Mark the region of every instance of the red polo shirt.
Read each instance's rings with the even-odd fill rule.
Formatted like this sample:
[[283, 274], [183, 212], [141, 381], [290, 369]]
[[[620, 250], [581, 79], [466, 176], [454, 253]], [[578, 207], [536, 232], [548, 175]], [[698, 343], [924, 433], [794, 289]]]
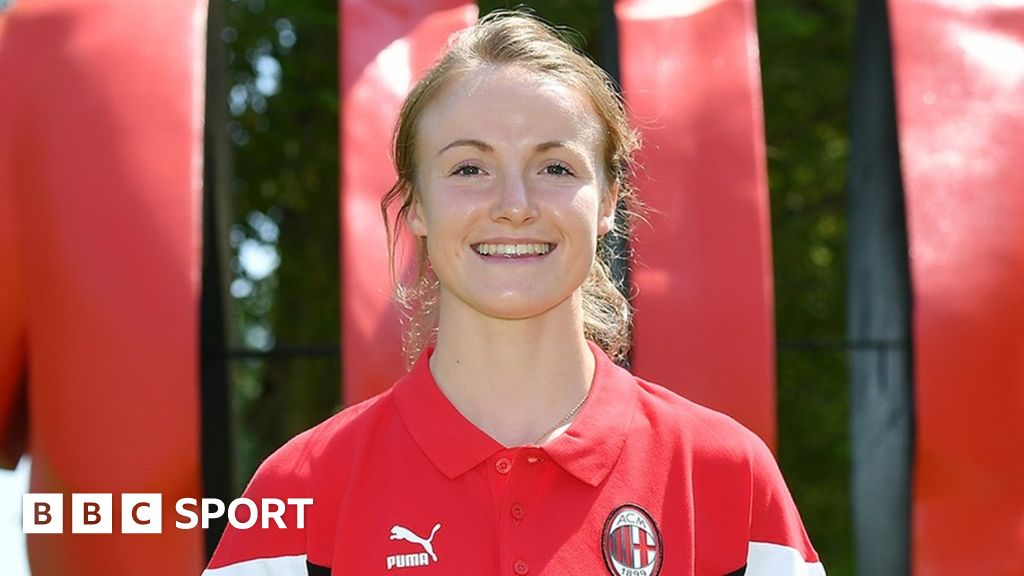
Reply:
[[748, 574], [777, 576], [824, 575], [771, 453], [758, 437], [731, 419], [638, 378], [613, 363], [596, 345], [590, 344], [597, 362], [591, 394], [568, 431], [546, 444], [505, 448], [466, 420], [444, 396], [429, 373], [428, 350], [391, 390], [342, 412], [291, 440], [262, 464], [244, 493], [245, 498], [312, 498], [314, 503], [305, 509], [305, 527], [298, 530], [293, 507], [284, 518], [286, 527], [227, 528], [205, 576], [278, 576], [343, 574], [472, 575], [578, 575], [655, 576]]

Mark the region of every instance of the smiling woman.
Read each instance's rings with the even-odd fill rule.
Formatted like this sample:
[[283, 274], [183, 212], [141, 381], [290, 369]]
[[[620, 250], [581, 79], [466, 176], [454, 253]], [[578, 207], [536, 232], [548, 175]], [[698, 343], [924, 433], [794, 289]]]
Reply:
[[629, 177], [638, 139], [607, 76], [547, 25], [525, 14], [494, 14], [453, 38], [445, 55], [409, 94], [399, 119], [394, 152], [399, 179], [381, 202], [385, 220], [399, 206], [389, 223], [392, 257], [397, 236], [407, 229], [417, 240], [419, 268], [407, 283], [396, 281], [396, 295], [413, 317], [407, 344], [412, 370], [385, 393], [341, 413], [292, 440], [263, 463], [246, 491], [245, 498], [313, 498], [305, 529], [228, 529], [211, 563], [208, 575], [380, 573], [411, 567], [424, 574], [603, 574], [640, 576], [702, 574], [820, 575], [824, 573], [770, 452], [756, 436], [732, 420], [634, 376], [614, 363], [628, 352], [630, 306], [610, 279], [600, 237], [614, 231], [617, 205], [636, 210]]
[[[572, 297], [592, 269], [598, 237], [612, 229], [615, 196], [601, 178], [601, 126], [585, 101], [562, 84], [522, 69], [484, 67], [466, 73], [448, 87], [420, 119], [417, 155], [421, 159], [415, 190], [407, 216], [411, 232], [424, 239], [429, 264], [440, 282], [438, 325], [464, 327], [444, 332], [444, 336], [475, 329], [465, 324], [487, 319], [524, 319], [546, 314], [562, 316], [568, 326], [579, 300]], [[539, 324], [537, 336], [542, 338], [546, 332]]]

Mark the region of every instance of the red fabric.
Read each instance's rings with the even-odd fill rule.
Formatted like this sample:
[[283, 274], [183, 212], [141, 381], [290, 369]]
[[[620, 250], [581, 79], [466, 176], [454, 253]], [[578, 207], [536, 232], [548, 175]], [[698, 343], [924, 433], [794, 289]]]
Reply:
[[[206, 4], [202, 2], [41, 0], [17, 3], [5, 14], [0, 46], [0, 178], [4, 220], [16, 219], [21, 266], [10, 270], [10, 251], [3, 254], [4, 299], [9, 293], [8, 279], [22, 283], [25, 298], [13, 303], [14, 314], [0, 318], [4, 361], [2, 391], [11, 388], [11, 334], [18, 332], [27, 346], [16, 345], [14, 362], [28, 365], [33, 492], [162, 492], [169, 516], [177, 499], [200, 494], [198, 375], [198, 307], [200, 272], [200, 215], [203, 82]], [[119, 516], [115, 516], [113, 535], [30, 535], [29, 552], [34, 574], [190, 574], [202, 568], [202, 532], [169, 530], [159, 537], [119, 534]], [[65, 531], [70, 531], [70, 511], [66, 506]]]
[[631, 273], [637, 291], [633, 367], [637, 375], [670, 385], [677, 392], [697, 402], [728, 413], [773, 445], [775, 434], [775, 410], [773, 289], [761, 95], [753, 0], [726, 0], [683, 3], [653, 0], [618, 0], [615, 5], [619, 24], [623, 92], [636, 126], [641, 129], [645, 144], [639, 159], [642, 169], [637, 183], [641, 198], [650, 209], [650, 226], [640, 223], [631, 244], [636, 254]]
[[[21, 262], [20, 219], [16, 216], [14, 161], [13, 121], [0, 122], [0, 267], [2, 271], [0, 285], [0, 467], [13, 470], [26, 449], [27, 421], [27, 408], [21, 400], [26, 393], [24, 383], [27, 366], [27, 305], [24, 282], [24, 269]], [[0, 90], [0, 110], [11, 110], [15, 104], [12, 90]], [[3, 59], [4, 21], [0, 18], [0, 59]], [[5, 80], [5, 70], [0, 67], [0, 79]]]
[[430, 374], [428, 350], [406, 376], [382, 395], [346, 410], [291, 441], [261, 465], [244, 496], [251, 499], [313, 497], [305, 529], [298, 530], [292, 516], [288, 528], [227, 530], [209, 567], [236, 566], [238, 576], [302, 574], [277, 564], [287, 556], [306, 555], [311, 564], [347, 573], [388, 575], [388, 556], [423, 553], [421, 545], [390, 537], [400, 526], [423, 538], [436, 531], [430, 544], [437, 557], [416, 568], [426, 574], [596, 574], [608, 574], [601, 545], [612, 535], [605, 522], [626, 503], [644, 510], [658, 528], [661, 574], [677, 576], [731, 574], [746, 565], [751, 542], [775, 544], [793, 560], [762, 573], [752, 558], [750, 573], [790, 576], [823, 574], [777, 467], [765, 444], [731, 419], [694, 404], [657, 385], [642, 381], [612, 363], [596, 345], [590, 344], [597, 363], [590, 396], [567, 431], [546, 444], [505, 448], [464, 418], [442, 393]]
[[402, 101], [413, 83], [438, 57], [450, 33], [474, 23], [477, 10], [475, 3], [459, 0], [341, 0], [341, 171], [340, 221], [343, 400], [347, 406], [383, 391], [404, 372], [399, 317], [391, 296], [384, 227], [380, 215], [380, 200], [394, 182], [395, 174], [389, 153], [394, 126]]
[[938, 576], [963, 574], [1024, 575], [1024, 466], [1019, 456], [1024, 453], [1024, 301], [1024, 135], [1024, 6], [993, 0], [966, 3], [894, 0], [890, 2], [901, 157], [907, 206], [914, 306], [914, 365], [916, 385], [916, 451], [913, 520], [913, 572]]

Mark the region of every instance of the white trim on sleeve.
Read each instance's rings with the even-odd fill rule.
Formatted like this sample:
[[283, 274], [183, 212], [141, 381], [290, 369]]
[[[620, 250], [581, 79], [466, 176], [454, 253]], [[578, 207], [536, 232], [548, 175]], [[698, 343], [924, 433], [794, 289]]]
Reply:
[[215, 569], [209, 569], [204, 571], [201, 576], [308, 576], [306, 555], [297, 555], [271, 558], [256, 559], [238, 563]]
[[747, 566], [745, 572], [745, 576], [825, 576], [823, 565], [819, 562], [810, 563], [806, 561], [798, 550], [790, 547], [776, 544], [759, 542], [750, 542], [748, 552]]

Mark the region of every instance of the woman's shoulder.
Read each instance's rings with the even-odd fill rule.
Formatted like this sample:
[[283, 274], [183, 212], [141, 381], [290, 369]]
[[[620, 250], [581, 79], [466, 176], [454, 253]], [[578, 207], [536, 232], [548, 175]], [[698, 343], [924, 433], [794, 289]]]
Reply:
[[[324, 538], [330, 538], [335, 521], [332, 515], [338, 496], [336, 480], [342, 476], [355, 459], [339, 449], [346, 446], [358, 449], [361, 439], [369, 438], [393, 410], [392, 391], [388, 390], [375, 397], [341, 411], [293, 437], [264, 460], [253, 475], [241, 496], [262, 507], [267, 502], [287, 503], [276, 525], [264, 517], [261, 530], [238, 529], [229, 524], [209, 565], [210, 569], [248, 562], [254, 563], [248, 568], [255, 571], [287, 568], [305, 572], [307, 556], [311, 566], [317, 561], [329, 563], [329, 556], [315, 557]], [[311, 546], [310, 534], [317, 534], [317, 546]]]
[[739, 461], [749, 464], [760, 462], [770, 451], [764, 441], [755, 433], [728, 414], [699, 404], [661, 385], [635, 376], [639, 390], [638, 407], [640, 417], [645, 418], [655, 434], [682, 442], [695, 459], [707, 459]]
[[723, 518], [737, 518], [749, 542], [747, 573], [770, 574], [824, 574], [817, 555], [808, 539], [795, 504], [772, 452], [760, 437], [729, 415], [703, 406], [659, 385], [637, 378], [639, 393], [638, 410], [634, 418], [645, 418], [649, 421], [652, 441], [673, 443], [668, 451], [681, 459], [688, 470], [693, 496], [702, 499], [695, 509], [703, 511], [703, 518], [716, 520], [704, 524], [722, 525]]

